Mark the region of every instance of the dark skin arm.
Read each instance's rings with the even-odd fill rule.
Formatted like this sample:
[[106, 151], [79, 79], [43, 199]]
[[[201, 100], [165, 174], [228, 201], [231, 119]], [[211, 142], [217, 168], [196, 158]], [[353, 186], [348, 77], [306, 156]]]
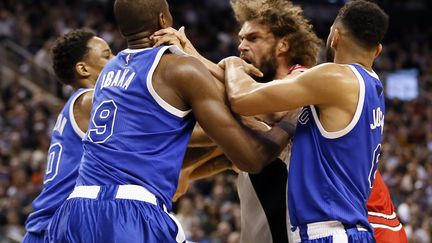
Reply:
[[86, 133], [88, 128], [90, 118], [90, 114], [92, 105], [93, 97], [93, 91], [88, 91], [90, 92], [86, 92], [78, 97], [74, 104], [73, 110], [74, 112], [74, 117], [77, 124], [80, 129], [84, 133]]
[[235, 119], [227, 105], [224, 94], [218, 92], [217, 87], [209, 71], [196, 58], [167, 54], [162, 57], [159, 65], [156, 69], [153, 78], [153, 84], [156, 91], [166, 102], [181, 110], [185, 110], [192, 108], [195, 117], [201, 125], [203, 129], [216, 144], [220, 146], [227, 156], [239, 169], [253, 173], [257, 173], [273, 159], [277, 156], [283, 147], [288, 143], [289, 137], [285, 131], [276, 126], [270, 131], [265, 134], [254, 133], [249, 129], [243, 126]]
[[188, 144], [188, 148], [200, 148], [207, 147], [216, 146], [216, 145], [207, 135], [203, 130], [201, 126], [197, 123], [194, 128], [192, 135]]
[[[157, 47], [161, 45], [176, 45], [185, 52], [190, 55], [195, 57], [203, 63], [213, 76], [214, 78], [223, 83], [225, 82], [225, 71], [216, 64], [206, 58], [199, 53], [195, 48], [190, 41], [186, 36], [185, 31], [183, 26], [178, 30], [168, 27], [154, 32], [150, 38], [154, 43], [153, 47]], [[248, 65], [245, 67], [247, 70], [247, 72], [254, 76], [261, 77], [262, 73], [252, 65]]]

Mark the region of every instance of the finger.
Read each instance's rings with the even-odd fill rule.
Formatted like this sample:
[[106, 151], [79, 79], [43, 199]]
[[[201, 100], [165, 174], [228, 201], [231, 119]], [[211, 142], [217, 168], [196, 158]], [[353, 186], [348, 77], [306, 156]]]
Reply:
[[225, 59], [222, 60], [217, 64], [220, 68], [225, 69]]
[[232, 170], [236, 172], [236, 173], [240, 173], [241, 171], [238, 167], [233, 164], [232, 165]]
[[158, 47], [162, 45], [176, 45], [180, 47], [181, 47], [180, 41], [175, 37], [167, 35], [163, 35], [165, 36], [156, 37], [152, 40], [154, 40], [154, 44], [153, 47]]
[[178, 31], [174, 29], [175, 28], [169, 27], [167, 28], [161, 29], [157, 31], [156, 31], [151, 35], [154, 36], [159, 36], [171, 33]]
[[245, 67], [245, 71], [249, 74], [257, 77], [263, 77], [263, 73], [258, 69], [252, 65], [251, 64], [247, 64]]
[[184, 30], [185, 32], [185, 27], [183, 26], [181, 26], [178, 31], [179, 31], [180, 34], [185, 34], [185, 33]]
[[175, 202], [177, 201], [182, 194], [178, 194], [176, 193], [173, 197], [172, 201]]

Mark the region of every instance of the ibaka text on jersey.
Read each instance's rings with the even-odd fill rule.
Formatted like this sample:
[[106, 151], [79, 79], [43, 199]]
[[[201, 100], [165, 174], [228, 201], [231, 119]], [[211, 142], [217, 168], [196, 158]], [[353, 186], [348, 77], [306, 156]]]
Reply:
[[127, 90], [130, 84], [133, 80], [135, 76], [136, 72], [130, 72], [130, 70], [128, 69], [119, 69], [121, 70], [104, 72], [99, 78], [101, 83], [100, 88], [101, 89], [108, 87], [113, 87], [113, 86], [122, 88], [126, 90]]

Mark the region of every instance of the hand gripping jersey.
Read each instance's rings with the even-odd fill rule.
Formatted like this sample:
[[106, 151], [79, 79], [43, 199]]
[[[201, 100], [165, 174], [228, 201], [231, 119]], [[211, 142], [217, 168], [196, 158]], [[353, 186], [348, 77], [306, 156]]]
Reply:
[[[293, 143], [289, 173], [288, 194], [288, 202], [291, 224], [296, 228], [315, 222], [330, 221], [338, 221], [346, 228], [362, 226], [372, 233], [372, 229], [368, 222], [366, 205], [374, 180], [377, 163], [380, 155], [382, 131], [384, 123], [384, 115], [385, 110], [382, 84], [375, 73], [368, 72], [359, 65], [354, 64], [349, 66], [359, 81], [359, 98], [354, 117], [347, 127], [337, 132], [329, 132], [324, 129], [319, 119], [319, 110], [314, 106], [305, 107], [300, 114]], [[300, 229], [300, 235], [305, 234]]]
[[172, 204], [172, 197], [176, 190], [179, 174], [188, 142], [195, 123], [195, 119], [190, 111], [181, 111], [164, 101], [155, 91], [152, 84], [153, 73], [157, 66], [162, 56], [167, 50], [180, 51], [174, 47], [151, 48], [135, 50], [127, 49], [121, 52], [106, 64], [96, 84], [89, 128], [84, 140], [84, 151], [80, 170], [77, 185], [120, 185], [131, 184], [145, 187], [170, 209]]
[[45, 231], [51, 218], [54, 213], [67, 198], [74, 188], [76, 179], [78, 175], [78, 170], [83, 152], [82, 141], [84, 134], [78, 126], [74, 118], [73, 111], [74, 104], [77, 98], [84, 93], [93, 89], [80, 89], [73, 93], [58, 116], [55, 126], [52, 132], [50, 148], [47, 154], [47, 158], [46, 173], [44, 177], [44, 182], [43, 189], [39, 196], [34, 200], [32, 204], [34, 212], [29, 215], [26, 222], [26, 229], [28, 232], [39, 233]]

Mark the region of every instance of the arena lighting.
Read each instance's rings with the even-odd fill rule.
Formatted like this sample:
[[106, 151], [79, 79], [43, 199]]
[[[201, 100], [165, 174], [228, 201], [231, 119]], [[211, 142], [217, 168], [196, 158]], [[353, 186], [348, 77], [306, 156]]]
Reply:
[[387, 98], [397, 98], [401, 100], [407, 101], [417, 99], [419, 91], [418, 88], [418, 75], [419, 71], [416, 69], [403, 69], [393, 72], [389, 73], [386, 78], [386, 94]]

